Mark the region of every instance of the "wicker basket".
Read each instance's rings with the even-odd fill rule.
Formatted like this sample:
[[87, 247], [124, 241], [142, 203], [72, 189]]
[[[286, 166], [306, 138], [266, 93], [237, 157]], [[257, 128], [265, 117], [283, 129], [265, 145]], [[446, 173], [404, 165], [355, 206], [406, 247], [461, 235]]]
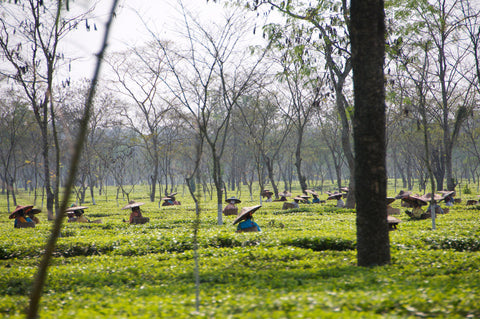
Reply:
[[409, 202], [402, 200], [401, 203], [401, 207], [411, 208], [413, 207]]
[[26, 222], [20, 223], [22, 222], [17, 223], [16, 228], [34, 228], [35, 226], [35, 222], [31, 221], [33, 222]]
[[286, 210], [295, 208], [294, 204], [292, 203], [285, 202], [282, 207], [283, 210]]
[[149, 217], [133, 217], [132, 219], [132, 223], [130, 224], [144, 224], [149, 222]]
[[246, 232], [258, 232], [258, 230], [257, 226], [253, 226], [248, 228], [238, 230], [236, 231], [237, 233]]
[[225, 216], [236, 215], [234, 216], [238, 215], [238, 209], [236, 206], [235, 209], [231, 208], [229, 209], [225, 209], [224, 208], [223, 213]]
[[478, 201], [476, 200], [467, 200], [466, 204], [467, 206], [470, 205], [477, 205], [478, 203]]
[[390, 206], [387, 206], [387, 215], [399, 215], [400, 213], [400, 209], [398, 208], [394, 208]]

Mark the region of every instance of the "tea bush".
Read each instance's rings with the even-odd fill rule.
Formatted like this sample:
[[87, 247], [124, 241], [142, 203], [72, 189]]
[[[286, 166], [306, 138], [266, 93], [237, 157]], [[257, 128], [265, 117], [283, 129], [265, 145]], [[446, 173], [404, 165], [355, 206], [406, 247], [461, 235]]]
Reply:
[[[254, 216], [263, 232], [236, 234], [232, 216], [224, 217], [224, 226], [216, 223], [216, 204], [203, 198], [198, 242], [199, 250], [200, 309], [195, 311], [195, 292], [193, 224], [195, 213], [193, 204], [188, 197], [179, 196], [184, 204], [179, 207], [159, 207], [145, 198], [144, 215], [150, 217], [150, 224], [128, 225], [128, 212], [120, 211], [120, 204], [99, 201], [85, 212], [88, 218], [102, 218], [103, 224], [64, 224], [58, 241], [41, 304], [40, 318], [329, 318], [479, 318], [480, 254], [480, 216], [478, 210], [460, 205], [453, 206], [449, 214], [437, 216], [435, 231], [430, 220], [412, 221], [402, 212], [398, 230], [390, 232], [392, 264], [383, 267], [365, 268], [356, 266], [356, 246], [355, 210], [334, 208], [333, 203], [318, 205], [303, 205], [297, 210], [281, 211], [281, 203], [266, 203]], [[34, 276], [52, 225], [41, 214], [42, 223], [31, 229], [15, 229], [6, 212], [1, 212], [0, 220], [0, 318], [22, 318]], [[240, 206], [252, 206], [257, 203], [246, 199]]]

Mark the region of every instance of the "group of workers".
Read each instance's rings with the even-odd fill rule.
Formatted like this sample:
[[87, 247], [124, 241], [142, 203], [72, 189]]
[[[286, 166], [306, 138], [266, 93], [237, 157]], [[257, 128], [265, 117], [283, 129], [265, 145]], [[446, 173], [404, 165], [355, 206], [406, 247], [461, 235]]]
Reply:
[[[320, 199], [318, 193], [312, 190], [307, 189], [304, 194], [293, 197], [293, 202], [284, 204], [283, 209], [287, 209], [298, 208], [300, 203], [309, 204], [316, 204], [325, 203], [325, 201]], [[346, 194], [337, 192], [333, 193], [327, 192], [328, 196], [327, 200], [337, 200], [336, 207], [343, 208], [345, 204], [342, 199]], [[284, 193], [279, 193], [280, 199], [275, 201], [287, 201], [286, 197], [292, 196], [292, 194], [286, 191], [282, 192]], [[313, 197], [311, 201], [310, 200], [311, 197]]]
[[[441, 214], [445, 214], [449, 212], [448, 207], [453, 206], [455, 201], [454, 197], [455, 193], [454, 191], [441, 191], [440, 194], [436, 194], [428, 193], [421, 196], [417, 194], [412, 194], [412, 192], [402, 190], [395, 198], [397, 199], [401, 199], [402, 203], [402, 207], [412, 208], [412, 210], [406, 210], [406, 214], [413, 219], [424, 219], [431, 218], [433, 211], [436, 215]], [[444, 201], [446, 208], [443, 208], [438, 204], [442, 201]], [[422, 206], [425, 206], [428, 205], [428, 206], [425, 212], [422, 208]]]
[[[241, 203], [240, 199], [233, 197], [231, 197], [226, 200], [227, 204], [223, 210], [223, 215], [228, 216], [233, 215], [237, 216], [233, 223], [234, 224], [238, 224], [236, 232], [253, 232], [260, 231], [260, 227], [253, 221], [253, 213], [261, 207], [263, 206], [259, 205], [250, 207], [244, 207], [239, 214], [238, 211], [238, 207], [234, 205]], [[306, 190], [304, 194], [294, 197], [292, 203], [287, 203], [287, 197], [292, 197], [291, 193], [285, 190], [284, 192], [278, 194], [279, 199], [273, 200], [272, 197], [274, 193], [267, 189], [265, 189], [261, 192], [261, 196], [265, 198], [264, 202], [271, 202], [275, 201], [280, 202], [285, 202], [283, 208], [286, 209], [299, 208], [299, 204], [300, 202], [308, 204], [317, 204], [325, 202], [319, 199], [319, 194], [312, 190]], [[335, 193], [330, 195], [328, 199], [337, 199], [337, 207], [344, 207], [344, 204], [341, 198], [345, 195], [342, 193]], [[310, 201], [311, 196], [314, 198]]]
[[238, 224], [236, 232], [257, 232], [261, 231], [260, 227], [253, 219], [253, 213], [257, 210], [263, 206], [259, 205], [250, 207], [243, 207], [239, 214], [238, 211], [238, 207], [234, 205], [241, 203], [241, 200], [233, 196], [226, 200], [227, 204], [223, 209], [223, 213], [225, 216], [229, 216], [233, 215], [237, 216], [232, 225]]
[[66, 221], [70, 222], [89, 223], [90, 221], [89, 219], [85, 217], [84, 212], [84, 210], [88, 208], [89, 207], [83, 206], [77, 206], [76, 204], [72, 204], [71, 207], [67, 208], [65, 211], [67, 215], [68, 220]]
[[[431, 217], [434, 210], [436, 214], [443, 214], [448, 212], [448, 208], [443, 209], [437, 204], [443, 200], [446, 206], [453, 206], [455, 201], [454, 197], [455, 191], [442, 191], [440, 195], [431, 193], [421, 196], [408, 191], [402, 191], [394, 198], [387, 198], [388, 223], [392, 229], [396, 229], [396, 225], [401, 221], [390, 215], [399, 214], [400, 209], [391, 207], [390, 204], [396, 199], [401, 199], [403, 207], [412, 208], [405, 213], [413, 219], [425, 219]], [[232, 224], [238, 224], [236, 232], [257, 232], [261, 231], [260, 227], [253, 219], [253, 213], [263, 206], [260, 205], [248, 207], [243, 207], [239, 214], [237, 204], [241, 203], [241, 200], [232, 196], [226, 200], [227, 204], [223, 210], [225, 216], [235, 215], [236, 217]], [[266, 198], [265, 202], [280, 201], [284, 202], [284, 208], [299, 208], [299, 203], [313, 204], [326, 202], [319, 199], [319, 194], [312, 190], [306, 190], [304, 194], [294, 197], [292, 203], [287, 203], [287, 197], [293, 196], [288, 190], [278, 194], [279, 199], [273, 200], [272, 197], [274, 193], [268, 190], [263, 190], [261, 195]], [[15, 219], [14, 228], [33, 227], [40, 222], [36, 215], [42, 210], [33, 208], [33, 205], [17, 206], [15, 210], [9, 215], [9, 219]], [[145, 204], [141, 202], [131, 201], [121, 210], [131, 209], [130, 216], [128, 222], [131, 224], [142, 224], [149, 221], [149, 217], [143, 217], [140, 207]], [[91, 221], [84, 216], [84, 210], [89, 207], [72, 204], [65, 212], [68, 218], [68, 222], [90, 223]], [[327, 192], [328, 196], [327, 200], [337, 200], [336, 208], [346, 206], [342, 199], [347, 194], [340, 192], [333, 193]], [[161, 200], [165, 201], [161, 206], [180, 205], [180, 202], [175, 199], [176, 193], [171, 193]], [[426, 212], [421, 208], [429, 204]], [[101, 219], [91, 222], [101, 223]], [[348, 192], [348, 189], [342, 189], [342, 191]], [[310, 199], [310, 194], [313, 198], [310, 202]]]
[[33, 205], [28, 205], [24, 206], [18, 205], [13, 212], [9, 215], [9, 219], [14, 219], [14, 228], [18, 228], [35, 227], [36, 224], [40, 223], [39, 219], [35, 215], [41, 212], [40, 208], [35, 210]]
[[175, 191], [174, 193], [170, 193], [170, 194], [163, 198], [161, 199], [165, 202], [162, 203], [162, 206], [167, 206], [180, 205], [182, 204], [178, 201], [177, 201], [175, 197], [177, 194]]

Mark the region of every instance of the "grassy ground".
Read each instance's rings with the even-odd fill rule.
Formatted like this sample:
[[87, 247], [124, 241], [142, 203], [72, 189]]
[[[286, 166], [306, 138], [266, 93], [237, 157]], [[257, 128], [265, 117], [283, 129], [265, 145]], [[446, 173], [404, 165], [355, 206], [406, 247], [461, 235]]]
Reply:
[[[385, 267], [366, 268], [356, 267], [355, 234], [355, 211], [333, 208], [333, 202], [320, 205], [305, 205], [294, 211], [281, 211], [281, 203], [266, 203], [255, 214], [255, 219], [262, 229], [261, 233], [234, 234], [233, 216], [224, 217], [224, 226], [216, 225], [216, 205], [208, 198], [202, 197], [201, 229], [199, 234], [200, 254], [200, 312], [195, 312], [194, 264], [192, 246], [192, 222], [195, 213], [192, 200], [179, 189], [182, 206], [158, 208], [158, 203], [149, 203], [145, 191], [138, 191], [133, 199], [144, 201], [144, 216], [150, 217], [150, 223], [143, 225], [128, 225], [121, 220], [128, 219], [129, 213], [120, 209], [126, 201], [116, 203], [112, 192], [108, 199], [98, 197], [96, 206], [87, 203], [86, 216], [91, 219], [102, 218], [103, 224], [64, 224], [41, 304], [41, 318], [348, 318], [479, 318], [480, 256], [480, 210], [459, 204], [437, 219], [437, 229], [433, 232], [431, 220], [411, 221], [401, 209], [399, 230], [390, 232], [392, 263]], [[0, 317], [21, 318], [28, 301], [29, 290], [51, 225], [41, 213], [41, 223], [35, 229], [14, 229], [6, 211], [6, 202], [2, 197], [0, 206]], [[244, 191], [240, 207], [256, 205]], [[27, 194], [20, 194], [19, 204], [32, 202]], [[400, 208], [400, 202], [395, 202], [392, 206]]]

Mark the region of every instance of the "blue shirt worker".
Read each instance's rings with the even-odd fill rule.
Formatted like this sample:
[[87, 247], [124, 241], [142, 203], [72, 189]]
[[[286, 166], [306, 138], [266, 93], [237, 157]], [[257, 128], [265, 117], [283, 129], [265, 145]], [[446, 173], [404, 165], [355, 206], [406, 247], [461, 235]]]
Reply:
[[312, 202], [310, 203], [314, 204], [318, 204], [320, 203], [319, 194], [312, 190], [307, 189], [306, 191], [305, 189], [305, 193], [310, 194], [313, 196]]
[[[32, 209], [34, 205], [30, 205], [24, 206], [18, 205], [14, 211], [9, 215], [9, 219], [15, 219], [14, 222], [14, 228], [21, 228], [20, 224], [24, 225], [28, 223], [32, 223], [33, 221], [30, 217], [26, 216], [25, 212]], [[36, 226], [34, 225], [34, 223], [32, 227]]]
[[253, 221], [253, 213], [261, 207], [263, 207], [260, 205], [256, 205], [258, 206], [246, 207], [242, 208], [241, 212], [240, 213], [235, 220], [234, 219], [233, 225], [239, 223], [236, 231], [237, 233], [242, 232], [260, 232], [261, 230], [258, 224]]

